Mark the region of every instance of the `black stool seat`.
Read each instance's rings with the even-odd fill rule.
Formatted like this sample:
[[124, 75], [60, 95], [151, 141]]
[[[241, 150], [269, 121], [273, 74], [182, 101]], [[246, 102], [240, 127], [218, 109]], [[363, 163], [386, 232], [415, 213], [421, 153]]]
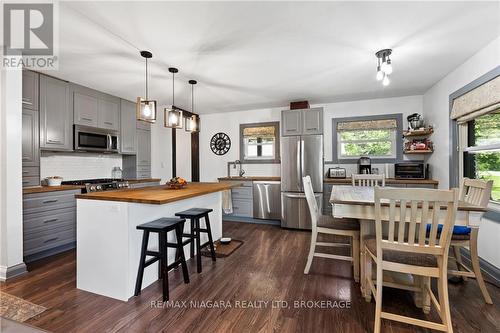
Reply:
[[174, 230], [177, 224], [186, 222], [184, 218], [161, 218], [156, 220], [139, 225], [136, 228], [140, 230], [148, 230], [154, 232], [169, 231]]
[[[184, 245], [190, 244], [190, 257], [194, 258], [194, 248], [196, 244], [197, 260], [197, 272], [202, 273], [201, 253], [201, 249], [209, 245], [212, 261], [216, 261], [215, 251], [212, 236], [209, 218], [209, 213], [213, 212], [213, 209], [203, 208], [190, 208], [190, 209], [176, 213], [175, 215], [183, 218], [190, 219], [191, 228], [190, 233], [184, 233], [182, 236], [188, 238], [181, 243]], [[207, 234], [209, 240], [205, 244], [201, 244], [200, 235], [202, 232]], [[205, 224], [205, 228], [200, 228], [200, 219], [204, 218]]]
[[[144, 231], [143, 236], [141, 250], [140, 260], [136, 282], [135, 291], [135, 296], [139, 295], [141, 291], [142, 282], [145, 268], [159, 260], [158, 273], [158, 278], [162, 279], [163, 293], [163, 302], [169, 299], [168, 285], [168, 270], [181, 264], [185, 283], [189, 283], [189, 276], [185, 259], [182, 240], [185, 218], [161, 218], [150, 222], [139, 225], [136, 228]], [[158, 233], [159, 248], [158, 251], [148, 251], [149, 236], [151, 232]], [[176, 254], [175, 261], [169, 265], [167, 263], [168, 255], [167, 251], [168, 247], [176, 249]], [[167, 241], [167, 236], [169, 231], [175, 231], [176, 243], [171, 243]], [[146, 260], [147, 256], [153, 257], [150, 259]]]
[[200, 208], [193, 208], [174, 214], [182, 218], [194, 218], [203, 217], [209, 213], [214, 211], [212, 210], [214, 209]]

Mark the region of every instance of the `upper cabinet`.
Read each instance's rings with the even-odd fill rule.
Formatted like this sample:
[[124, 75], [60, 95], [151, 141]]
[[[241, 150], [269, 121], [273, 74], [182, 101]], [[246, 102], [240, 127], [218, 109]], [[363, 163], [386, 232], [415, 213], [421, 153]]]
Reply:
[[73, 114], [70, 105], [70, 91], [68, 82], [43, 75], [40, 75], [40, 131], [40, 148], [48, 150], [73, 150], [72, 126], [73, 122]]
[[323, 108], [315, 108], [313, 109], [308, 109], [302, 110], [302, 122], [303, 126], [302, 130], [302, 134], [323, 134]]
[[140, 128], [136, 128], [137, 134], [137, 166], [151, 166], [151, 131], [142, 129]]
[[121, 154], [136, 154], [137, 151], [136, 146], [136, 142], [137, 138], [136, 133], [136, 104], [125, 100], [121, 100], [120, 113], [120, 125], [121, 147]]
[[73, 99], [73, 103], [74, 123], [78, 125], [82, 125], [119, 131], [120, 127], [120, 100], [117, 98], [88, 88], [74, 84], [71, 84], [71, 92]]
[[23, 109], [38, 110], [39, 102], [39, 74], [34, 72], [28, 71], [23, 71], [22, 78], [22, 101]]
[[289, 110], [283, 110], [281, 116], [281, 120], [282, 136], [306, 135], [317, 134], [323, 134], [323, 108], [311, 108], [313, 109]]
[[22, 167], [30, 166], [29, 167], [39, 166], [39, 125], [38, 112], [36, 111], [24, 108], [22, 110]]
[[286, 136], [299, 135], [302, 133], [301, 122], [301, 110], [290, 110], [288, 111], [282, 111], [281, 120], [282, 136]]

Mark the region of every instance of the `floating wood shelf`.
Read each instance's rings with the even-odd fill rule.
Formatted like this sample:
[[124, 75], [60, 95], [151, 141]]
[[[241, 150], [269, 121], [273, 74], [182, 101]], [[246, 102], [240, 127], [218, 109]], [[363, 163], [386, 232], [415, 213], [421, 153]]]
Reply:
[[403, 131], [403, 137], [409, 137], [424, 136], [431, 135], [433, 132], [433, 128], [426, 128], [426, 129], [410, 131]]
[[406, 154], [428, 154], [433, 153], [433, 150], [404, 150], [403, 153]]

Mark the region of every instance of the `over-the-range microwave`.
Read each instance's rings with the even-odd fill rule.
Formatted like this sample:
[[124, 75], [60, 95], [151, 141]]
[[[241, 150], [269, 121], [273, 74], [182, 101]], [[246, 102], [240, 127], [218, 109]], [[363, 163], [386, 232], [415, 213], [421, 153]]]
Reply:
[[88, 151], [110, 153], [118, 153], [119, 149], [119, 134], [117, 131], [102, 129], [79, 125], [74, 125], [74, 151]]

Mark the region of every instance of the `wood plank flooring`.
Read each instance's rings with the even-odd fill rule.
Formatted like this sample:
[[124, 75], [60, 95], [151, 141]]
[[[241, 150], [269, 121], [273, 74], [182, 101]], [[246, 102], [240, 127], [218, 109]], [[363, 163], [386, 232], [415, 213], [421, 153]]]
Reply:
[[[27, 323], [53, 332], [263, 332], [372, 332], [375, 306], [374, 302], [368, 303], [361, 297], [358, 284], [353, 281], [350, 263], [319, 258], [314, 261], [309, 275], [303, 275], [309, 244], [310, 232], [284, 230], [277, 226], [224, 222], [224, 235], [246, 242], [229, 258], [218, 259], [215, 264], [208, 258], [203, 257], [203, 273], [197, 275], [194, 260], [189, 262], [191, 284], [182, 283], [182, 273], [177, 270], [169, 274], [171, 301], [187, 301], [187, 307], [154, 307], [151, 302], [161, 301], [161, 284], [157, 282], [145, 289], [139, 297], [132, 298], [129, 302], [122, 302], [76, 289], [76, 253], [72, 251], [30, 265], [29, 274], [0, 285], [1, 290], [48, 308], [39, 318], [30, 319]], [[500, 328], [500, 290], [491, 284], [487, 285], [495, 305], [486, 305], [474, 280], [449, 286], [454, 332], [498, 332]], [[387, 289], [384, 293], [384, 309], [425, 318], [421, 311], [414, 307], [411, 294], [403, 291]], [[308, 306], [294, 307], [294, 301], [339, 301], [350, 302], [349, 308], [325, 308]], [[412, 326], [383, 320], [383, 332], [429, 332]], [[278, 307], [276, 302], [260, 308], [243, 307], [243, 301], [288, 301], [289, 308]], [[191, 301], [228, 302], [232, 307], [189, 307]], [[429, 318], [438, 319], [434, 310]]]

